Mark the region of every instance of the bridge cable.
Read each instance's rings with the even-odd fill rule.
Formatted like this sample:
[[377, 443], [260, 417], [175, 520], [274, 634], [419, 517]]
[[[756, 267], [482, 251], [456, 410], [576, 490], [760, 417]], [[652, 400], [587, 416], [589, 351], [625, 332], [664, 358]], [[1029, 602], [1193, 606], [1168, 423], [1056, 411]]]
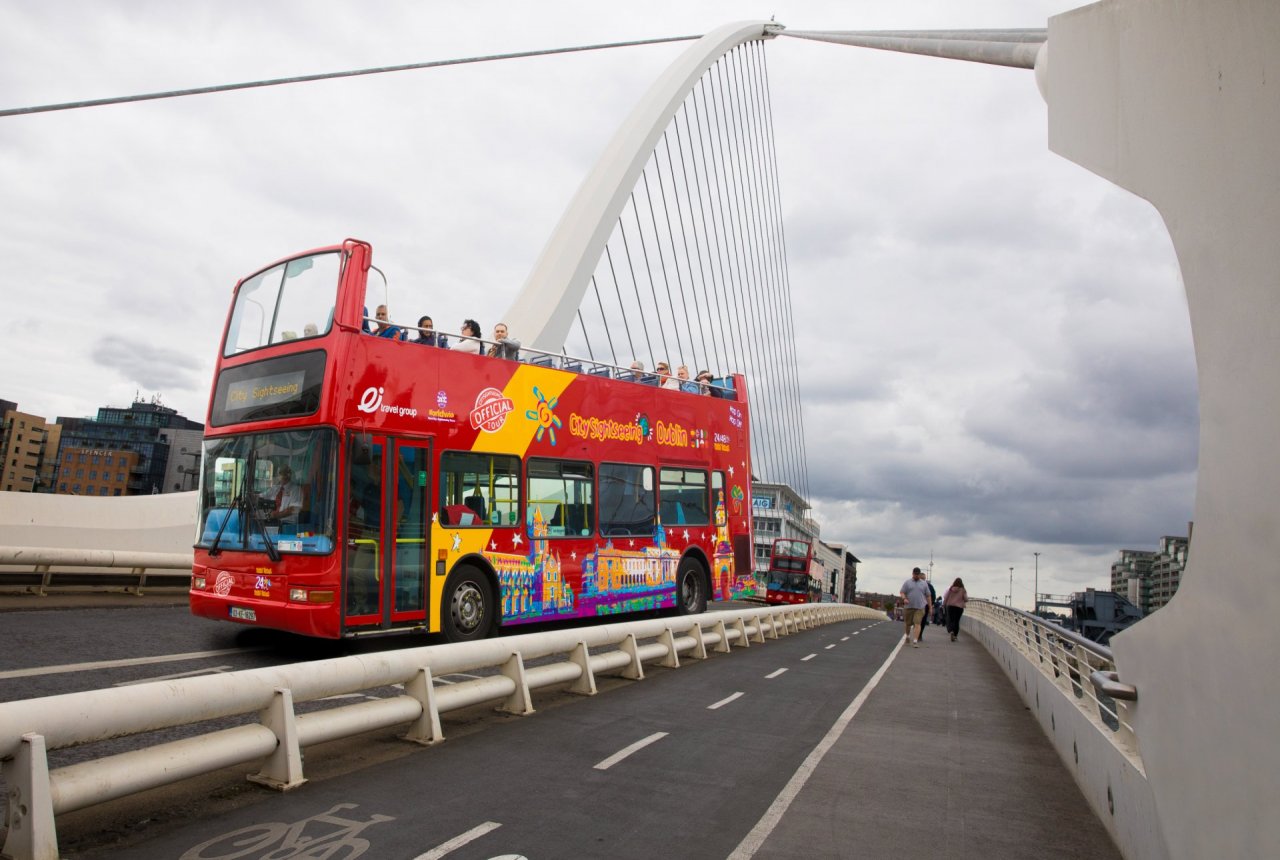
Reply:
[[[619, 283], [609, 247], [606, 243], [605, 252], [610, 270], [613, 276], [613, 281], [618, 298], [619, 308], [623, 309], [623, 302]], [[637, 355], [627, 319], [627, 315], [623, 311], [622, 319], [633, 361], [637, 359]], [[619, 227], [622, 221], [619, 218]]]
[[[789, 279], [789, 263], [786, 246], [785, 225], [781, 217], [782, 205], [779, 179], [775, 169], [773, 176], [773, 195], [775, 208], [778, 213], [778, 249], [781, 257], [788, 321], [794, 332], [794, 309], [791, 286]], [[776, 145], [776, 137], [772, 120], [772, 110], [767, 63], [763, 58], [762, 52], [761, 68], [765, 85], [764, 92], [767, 109], [765, 116], [767, 121], [769, 147], [773, 163], [777, 164]], [[809, 500], [807, 458], [807, 452], [805, 448], [805, 433], [801, 433], [801, 454], [804, 471], [802, 478], [805, 488], [804, 499]], [[802, 405], [797, 400], [797, 408], [801, 410], [801, 423], [803, 427], [803, 418]]]
[[487, 62], [564, 54], [696, 40], [700, 35], [667, 37], [497, 54], [325, 73], [253, 81], [88, 100], [5, 109], [0, 109], [0, 117], [77, 109], [151, 100], [156, 100], [317, 81]]
[[[662, 272], [662, 277], [672, 318], [672, 330], [677, 342], [677, 351], [680, 357], [680, 365], [686, 364], [675, 308], [670, 289], [670, 279], [667, 274], [665, 257], [662, 252], [659, 232], [648, 177], [647, 164], [641, 174], [647, 203], [654, 234], [654, 242], [657, 247], [659, 261]], [[653, 282], [653, 275], [648, 256], [647, 243], [644, 244], [646, 265], [649, 272], [651, 288], [655, 290], [655, 308], [660, 304], [656, 295], [656, 287]], [[661, 314], [659, 313], [659, 323], [661, 326]], [[666, 345], [664, 333], [664, 349]]]
[[[594, 354], [591, 347], [585, 324], [582, 317], [581, 308], [577, 309], [577, 316], [587, 348], [590, 361], [595, 362]], [[567, 347], [562, 344], [562, 354], [567, 356]]]
[[657, 298], [656, 288], [646, 242], [634, 191], [630, 196], [632, 212], [636, 222], [637, 242], [644, 260], [646, 273], [649, 284], [650, 295], [653, 300], [654, 311], [657, 322], [656, 326], [662, 343], [664, 358], [670, 369], [672, 364], [670, 351], [662, 318], [660, 304]]
[[[694, 300], [693, 304], [697, 321], [697, 330], [700, 334], [705, 364], [700, 366], [709, 369], [713, 364], [711, 354], [707, 344], [707, 335], [710, 328], [709, 309], [707, 323], [703, 323], [702, 304], [697, 297], [697, 284], [694, 277], [692, 259], [689, 250], [687, 228], [684, 221], [684, 213], [679, 192], [679, 185], [675, 172], [675, 165], [671, 151], [669, 134], [664, 130], [663, 142], [675, 203], [686, 264], [686, 269], [689, 274], [689, 290], [693, 295]], [[672, 234], [672, 254], [676, 259], [677, 273], [679, 273], [679, 259]], [[686, 302], [686, 321], [689, 325], [692, 340], [692, 325], [688, 317]], [[685, 294], [683, 281], [681, 281], [682, 301]], [[674, 116], [671, 128], [678, 129]], [[664, 191], [664, 209], [666, 204]], [[683, 169], [683, 152], [681, 155]]]
[[[595, 275], [593, 274], [591, 280], [593, 290], [596, 296], [601, 315], [602, 326], [609, 344], [614, 366], [621, 366], [614, 345], [611, 333], [611, 328], [608, 324]], [[587, 335], [584, 328], [584, 340]]]
[[[667, 233], [674, 268], [676, 273], [677, 289], [681, 299], [685, 329], [690, 341], [690, 352], [693, 357], [694, 367], [693, 373], [695, 377], [699, 363], [695, 341], [694, 329], [679, 263], [679, 257], [675, 242], [675, 237], [670, 215], [670, 204], [667, 197], [665, 185], [662, 178], [661, 165], [658, 151], [655, 147], [654, 158]], [[661, 138], [667, 155], [668, 171], [671, 175], [674, 194], [674, 171], [670, 161], [670, 152], [666, 130]], [[699, 312], [699, 331], [701, 331], [700, 314]], [[696, 313], [698, 309], [696, 301], [694, 307]]]
[[[624, 225], [619, 235], [622, 240], [633, 287], [635, 293], [639, 315], [645, 336], [646, 344], [649, 350], [649, 355], [654, 367], [657, 363], [653, 349], [652, 339], [649, 334], [647, 322], [635, 274], [634, 264], [627, 239], [627, 233]], [[634, 210], [634, 193], [630, 196]], [[618, 222], [622, 223], [620, 218]]]

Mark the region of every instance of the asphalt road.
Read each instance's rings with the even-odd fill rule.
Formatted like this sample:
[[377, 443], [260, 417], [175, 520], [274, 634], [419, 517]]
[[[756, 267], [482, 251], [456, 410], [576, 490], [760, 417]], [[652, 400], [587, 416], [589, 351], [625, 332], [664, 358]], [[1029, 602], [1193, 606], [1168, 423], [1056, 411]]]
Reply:
[[[393, 732], [307, 750], [308, 784], [284, 796], [245, 784], [242, 773], [227, 772], [58, 819], [63, 857], [200, 858], [367, 857], [383, 858], [726, 857], [735, 849], [894, 648], [900, 636], [896, 625], [858, 620], [819, 628], [666, 670], [648, 666], [643, 682], [610, 681], [595, 698], [535, 694], [536, 714], [522, 718], [496, 715], [488, 708], [445, 716], [446, 743], [424, 749], [395, 739]], [[180, 607], [131, 608], [0, 615], [5, 640], [21, 646], [0, 651], [0, 701], [201, 671], [228, 671], [398, 644], [393, 640], [327, 645], [274, 637], [191, 619]], [[115, 661], [201, 652], [217, 653], [166, 662], [119, 665]], [[47, 672], [56, 664], [108, 663], [88, 671]], [[43, 673], [15, 675], [36, 665], [46, 667]]]

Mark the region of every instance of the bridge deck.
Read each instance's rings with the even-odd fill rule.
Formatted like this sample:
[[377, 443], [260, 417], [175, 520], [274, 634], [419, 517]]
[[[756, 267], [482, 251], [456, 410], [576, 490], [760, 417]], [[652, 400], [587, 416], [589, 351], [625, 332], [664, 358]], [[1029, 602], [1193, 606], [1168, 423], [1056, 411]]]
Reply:
[[904, 646], [881, 681], [817, 768], [757, 854], [757, 858], [867, 857], [1026, 858], [1117, 858], [1121, 856], [1078, 790], [1069, 773], [993, 658], [974, 638], [964, 634], [953, 644], [941, 627], [930, 626], [919, 650]]

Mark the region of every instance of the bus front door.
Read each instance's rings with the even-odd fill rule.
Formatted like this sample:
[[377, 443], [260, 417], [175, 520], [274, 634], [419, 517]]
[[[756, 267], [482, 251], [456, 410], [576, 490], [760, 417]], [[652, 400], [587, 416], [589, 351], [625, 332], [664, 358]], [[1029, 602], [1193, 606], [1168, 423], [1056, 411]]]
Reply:
[[370, 434], [352, 434], [347, 445], [346, 527], [343, 602], [344, 629], [353, 632], [425, 625], [425, 592], [430, 518], [430, 442]]

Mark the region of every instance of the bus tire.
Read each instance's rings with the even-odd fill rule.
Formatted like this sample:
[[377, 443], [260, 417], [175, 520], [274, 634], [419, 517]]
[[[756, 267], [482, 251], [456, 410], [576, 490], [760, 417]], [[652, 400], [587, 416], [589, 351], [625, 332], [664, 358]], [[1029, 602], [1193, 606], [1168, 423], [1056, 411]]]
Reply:
[[695, 558], [686, 557], [680, 561], [677, 574], [677, 609], [680, 615], [698, 614], [704, 612], [707, 606], [709, 588], [706, 573], [702, 566]]
[[482, 572], [473, 567], [460, 567], [450, 575], [443, 593], [443, 614], [442, 625], [444, 636], [448, 642], [464, 642], [487, 638], [495, 626], [496, 606], [490, 581]]

